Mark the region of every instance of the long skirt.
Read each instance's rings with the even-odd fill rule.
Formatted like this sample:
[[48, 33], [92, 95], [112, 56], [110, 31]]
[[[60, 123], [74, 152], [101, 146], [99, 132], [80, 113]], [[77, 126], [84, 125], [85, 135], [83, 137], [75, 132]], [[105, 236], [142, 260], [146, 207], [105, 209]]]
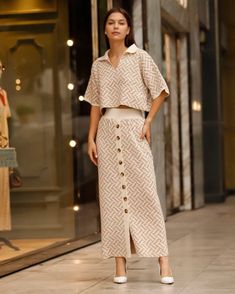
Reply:
[[100, 204], [101, 226], [101, 240], [102, 254], [103, 258], [107, 258], [120, 256], [127, 257], [131, 257], [132, 249], [133, 245], [137, 255], [143, 257], [156, 257], [168, 255], [168, 250], [164, 218], [157, 192], [156, 179], [151, 149], [146, 139], [140, 139], [141, 132], [145, 119], [142, 112], [136, 109], [122, 108], [108, 108], [99, 121], [96, 140], [97, 147], [98, 161], [99, 199]]

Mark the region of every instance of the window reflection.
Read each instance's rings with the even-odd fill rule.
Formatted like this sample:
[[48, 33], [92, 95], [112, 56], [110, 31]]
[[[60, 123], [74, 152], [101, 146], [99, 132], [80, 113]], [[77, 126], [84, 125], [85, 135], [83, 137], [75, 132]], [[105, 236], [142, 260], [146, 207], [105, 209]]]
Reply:
[[[70, 239], [83, 238], [100, 232], [97, 174], [97, 169], [91, 162], [87, 154], [87, 139], [89, 124], [90, 105], [82, 100], [90, 73], [92, 61], [91, 8], [90, 1], [82, 1], [70, 0], [68, 6], [65, 5], [66, 1], [52, 1], [54, 9], [58, 9], [57, 13], [49, 14], [45, 1], [38, 1], [38, 6], [42, 5], [35, 18], [26, 9], [20, 14], [13, 17], [10, 12], [13, 8], [14, 4], [9, 8], [5, 2], [4, 7], [6, 14], [1, 16], [3, 21], [9, 23], [9, 29], [0, 32], [0, 43], [5, 45], [0, 47], [0, 57], [6, 67], [1, 85], [7, 91], [12, 117], [9, 123], [10, 131], [10, 145], [16, 148], [20, 174], [23, 179], [23, 187], [12, 190], [10, 199], [12, 227], [0, 232], [0, 242], [2, 242], [0, 262], [7, 259], [64, 242], [70, 246]], [[30, 18], [30, 25], [16, 27], [17, 17], [23, 22]], [[48, 21], [42, 23], [41, 19], [45, 20], [45, 13]], [[17, 12], [22, 8], [17, 7]]]

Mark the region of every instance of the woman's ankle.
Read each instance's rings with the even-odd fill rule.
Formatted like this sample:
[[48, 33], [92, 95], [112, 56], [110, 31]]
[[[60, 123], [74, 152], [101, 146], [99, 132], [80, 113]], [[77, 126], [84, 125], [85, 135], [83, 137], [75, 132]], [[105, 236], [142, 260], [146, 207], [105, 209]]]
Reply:
[[124, 257], [115, 257], [116, 265], [116, 273], [119, 277], [120, 274], [121, 276], [126, 275], [126, 258]]
[[169, 263], [169, 260], [168, 256], [161, 256], [157, 258], [159, 259], [158, 260], [159, 264]]
[[116, 263], [120, 262], [124, 262], [125, 263], [126, 262], [126, 258], [124, 257], [115, 257], [115, 259]]
[[159, 264], [160, 268], [160, 275], [167, 276], [172, 276], [172, 271], [169, 263], [169, 259], [168, 256], [160, 256], [158, 259]]

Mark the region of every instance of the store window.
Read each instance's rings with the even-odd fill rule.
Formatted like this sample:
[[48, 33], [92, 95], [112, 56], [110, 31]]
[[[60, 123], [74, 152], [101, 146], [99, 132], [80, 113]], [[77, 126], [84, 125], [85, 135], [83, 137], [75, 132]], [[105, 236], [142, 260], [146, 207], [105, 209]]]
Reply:
[[[2, 76], [1, 85], [6, 92], [9, 102], [11, 117], [8, 121], [9, 131], [9, 145], [15, 148], [18, 162], [18, 167], [23, 183], [22, 187], [11, 189], [9, 196], [8, 188], [0, 195], [1, 199], [2, 216], [0, 256], [2, 261], [9, 260], [30, 252], [63, 242], [74, 237], [76, 233], [75, 222], [76, 214], [73, 209], [74, 203], [73, 187], [72, 150], [70, 143], [72, 138], [71, 125], [71, 110], [70, 93], [68, 88], [69, 80], [68, 54], [66, 43], [68, 27], [65, 2], [50, 1], [50, 4], [44, 1], [38, 1], [37, 7], [34, 3], [17, 0], [8, 3], [0, 1], [1, 12], [0, 57], [6, 68]], [[0, 183], [6, 187], [6, 182], [2, 177]], [[8, 168], [1, 167], [2, 172]]]
[[[10, 146], [15, 148], [17, 156], [18, 168], [23, 183], [21, 187], [10, 190], [10, 195], [1, 193], [0, 213], [4, 217], [0, 228], [0, 276], [27, 265], [25, 261], [27, 254], [40, 253], [38, 259], [32, 258], [31, 263], [77, 248], [77, 244], [85, 245], [100, 240], [100, 227], [97, 168], [90, 162], [87, 153], [87, 138], [89, 126], [90, 105], [83, 100], [84, 95], [90, 73], [91, 65], [94, 59], [94, 26], [98, 27], [98, 22], [102, 22], [107, 5], [107, 1], [96, 1], [97, 23], [92, 19], [94, 12], [93, 1], [55, 1], [38, 1], [36, 6], [34, 1], [13, 0], [9, 2], [0, 0], [0, 59], [5, 68], [1, 80], [1, 87], [6, 90], [11, 112], [11, 117], [8, 121]], [[8, 178], [8, 167], [0, 166], [0, 186], [4, 181], [2, 174]], [[104, 53], [104, 41], [98, 39], [98, 54]], [[5, 96], [0, 101], [1, 109], [5, 106], [4, 102]], [[24, 264], [18, 260], [24, 256]], [[7, 204], [3, 211], [3, 202]], [[59, 250], [60, 245], [65, 251]], [[14, 269], [14, 263], [19, 265]]]
[[98, 191], [97, 169], [91, 162], [87, 154], [87, 141], [89, 125], [89, 121], [90, 105], [82, 100], [89, 78], [91, 65], [93, 60], [92, 35], [92, 9], [91, 2], [87, 1], [70, 1], [70, 37], [74, 42], [74, 46], [71, 48], [70, 55], [71, 66], [75, 83], [75, 88], [72, 92], [73, 132], [73, 138], [76, 143], [74, 150], [74, 160], [73, 164], [74, 176], [75, 200], [79, 212], [76, 220], [78, 229], [77, 234], [78, 237], [82, 237], [90, 233], [99, 232]]

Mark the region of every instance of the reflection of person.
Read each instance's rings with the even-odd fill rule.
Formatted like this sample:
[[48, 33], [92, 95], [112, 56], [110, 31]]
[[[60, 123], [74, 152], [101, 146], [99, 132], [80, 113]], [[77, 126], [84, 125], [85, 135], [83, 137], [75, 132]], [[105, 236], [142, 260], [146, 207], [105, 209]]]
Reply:
[[[0, 231], [6, 230], [10, 230], [11, 228], [10, 207], [10, 203], [9, 180], [9, 168], [4, 167], [0, 167]], [[0, 86], [0, 135], [2, 139], [0, 143], [0, 148], [3, 147], [7, 147], [9, 146], [8, 141], [9, 136], [8, 135], [8, 126], [7, 119], [11, 116], [8, 102], [6, 93]], [[1, 78], [4, 68], [1, 61], [0, 62], [0, 78]]]
[[[93, 63], [89, 82], [85, 95], [85, 100], [92, 104], [90, 116], [90, 124], [88, 140], [88, 153], [93, 163], [98, 166], [99, 182], [99, 193], [101, 217], [101, 230], [102, 254], [104, 258], [115, 257], [116, 265], [116, 274], [114, 278], [114, 283], [123, 283], [127, 282], [126, 269], [126, 258], [131, 256], [131, 252], [143, 257], [156, 257], [160, 267], [161, 283], [172, 284], [174, 281], [168, 258], [168, 250], [164, 220], [157, 192], [152, 153], [150, 147], [150, 126], [154, 116], [169, 93], [166, 83], [153, 60], [147, 52], [136, 47], [133, 36], [133, 29], [130, 17], [124, 9], [114, 8], [107, 13], [104, 25], [105, 36], [109, 50]], [[144, 111], [150, 112], [144, 119]], [[101, 115], [106, 107], [105, 113], [101, 118]]]

